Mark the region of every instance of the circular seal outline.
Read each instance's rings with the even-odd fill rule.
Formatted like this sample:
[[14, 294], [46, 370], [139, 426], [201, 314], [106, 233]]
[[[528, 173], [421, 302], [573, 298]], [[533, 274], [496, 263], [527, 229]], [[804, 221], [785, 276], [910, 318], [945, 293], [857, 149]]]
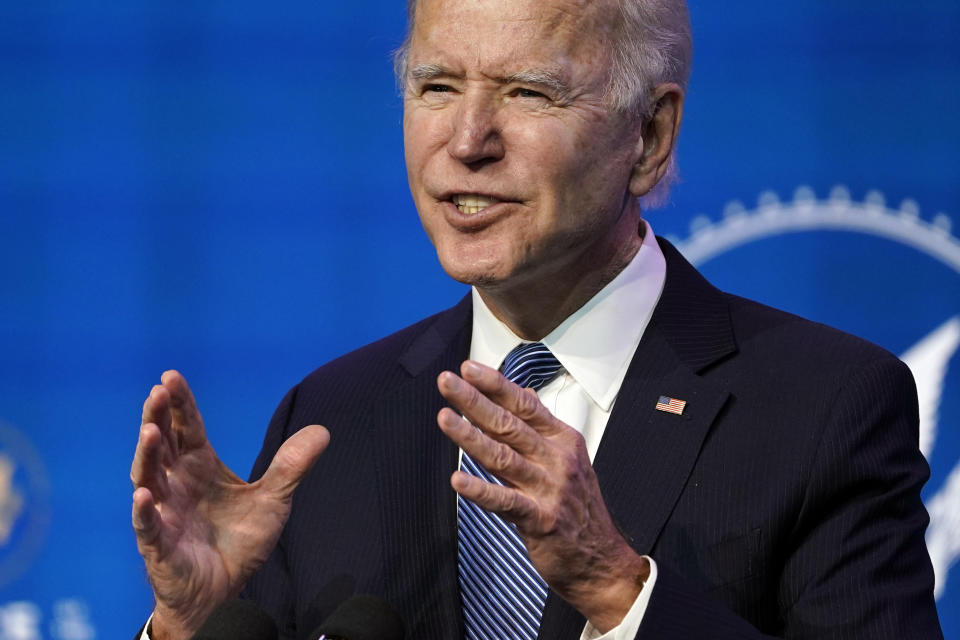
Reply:
[[723, 220], [715, 223], [703, 215], [695, 216], [690, 225], [690, 236], [685, 240], [667, 237], [693, 265], [701, 264], [726, 251], [762, 238], [787, 233], [817, 230], [840, 230], [860, 232], [882, 237], [910, 246], [941, 261], [960, 274], [960, 240], [951, 235], [952, 220], [944, 213], [939, 213], [929, 222], [919, 217], [919, 205], [912, 199], [905, 199], [897, 210], [887, 208], [883, 194], [876, 190], [868, 192], [863, 203], [852, 201], [848, 187], [837, 185], [831, 190], [827, 200], [818, 200], [812, 188], [803, 185], [795, 191], [792, 202], [782, 203], [775, 192], [765, 191], [758, 197], [757, 208], [751, 212], [739, 201], [732, 201], [724, 207]]
[[0, 557], [0, 587], [5, 587], [21, 576], [29, 567], [42, 548], [51, 518], [50, 502], [51, 488], [49, 477], [42, 459], [34, 446], [21, 431], [0, 419], [0, 450], [7, 450], [16, 462], [22, 466], [26, 475], [28, 498], [31, 502], [26, 511], [26, 523], [9, 549], [4, 549]]

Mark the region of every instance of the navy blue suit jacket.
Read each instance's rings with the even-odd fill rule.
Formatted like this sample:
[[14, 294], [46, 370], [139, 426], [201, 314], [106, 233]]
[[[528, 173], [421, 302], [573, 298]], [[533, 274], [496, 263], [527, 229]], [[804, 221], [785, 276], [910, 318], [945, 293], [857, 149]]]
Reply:
[[[941, 638], [932, 596], [933, 574], [923, 541], [927, 518], [919, 496], [929, 471], [918, 450], [916, 394], [908, 368], [887, 352], [852, 336], [715, 290], [669, 244], [661, 241], [667, 264], [666, 287], [626, 375], [593, 464], [608, 507], [630, 545], [657, 560], [660, 574], [638, 638]], [[291, 517], [271, 558], [247, 586], [245, 593], [269, 610], [289, 638], [302, 637], [335, 602], [338, 582], [346, 580], [359, 591], [381, 595], [402, 612], [411, 638], [453, 639], [463, 637], [457, 579], [456, 499], [448, 480], [457, 464], [457, 448], [437, 429], [436, 415], [445, 404], [435, 385], [439, 372], [457, 369], [469, 352], [471, 312], [469, 296], [453, 308], [331, 362], [308, 376], [285, 396], [271, 423], [251, 477], [259, 477], [283, 440], [305, 424], [322, 423], [332, 432], [331, 445], [295, 493]], [[540, 638], [577, 639], [585, 622], [579, 613], [551, 592], [545, 608]], [[682, 416], [654, 410], [660, 395], [686, 400]]]

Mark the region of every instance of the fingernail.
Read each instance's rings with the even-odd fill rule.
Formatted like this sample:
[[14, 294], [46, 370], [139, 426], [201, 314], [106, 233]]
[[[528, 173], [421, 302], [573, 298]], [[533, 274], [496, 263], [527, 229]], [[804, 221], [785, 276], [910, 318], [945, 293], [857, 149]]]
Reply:
[[465, 375], [476, 377], [480, 376], [482, 371], [479, 365], [475, 362], [471, 361], [468, 361], [464, 363], [463, 371]]
[[467, 476], [462, 472], [455, 472], [451, 478], [451, 484], [454, 490], [458, 491], [465, 490], [469, 485], [469, 480]]
[[449, 372], [446, 378], [446, 383], [449, 389], [454, 391], [458, 391], [461, 387], [462, 383], [459, 377]]

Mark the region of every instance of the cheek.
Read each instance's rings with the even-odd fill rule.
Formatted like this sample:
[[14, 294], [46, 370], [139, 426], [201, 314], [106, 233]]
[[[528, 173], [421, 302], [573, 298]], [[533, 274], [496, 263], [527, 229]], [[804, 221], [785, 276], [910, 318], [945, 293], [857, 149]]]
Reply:
[[451, 129], [446, 110], [435, 110], [422, 107], [411, 107], [404, 112], [403, 127], [405, 151], [407, 159], [422, 159], [430, 153], [443, 148], [448, 140]]
[[539, 201], [562, 198], [562, 192], [571, 187], [573, 182], [577, 182], [579, 164], [578, 159], [583, 153], [570, 131], [557, 122], [550, 126], [542, 126], [525, 130], [521, 134], [505, 135], [505, 139], [513, 141], [512, 149], [507, 153], [513, 178], [537, 188]]
[[418, 135], [415, 123], [411, 122], [412, 116], [407, 115], [404, 119], [403, 132], [404, 158], [408, 176], [412, 185], [417, 174], [418, 174], [423, 152], [422, 136]]

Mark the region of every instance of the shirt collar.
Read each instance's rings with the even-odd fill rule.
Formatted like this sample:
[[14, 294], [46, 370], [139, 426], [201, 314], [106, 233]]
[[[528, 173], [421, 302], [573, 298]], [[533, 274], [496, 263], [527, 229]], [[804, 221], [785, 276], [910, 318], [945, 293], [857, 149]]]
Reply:
[[[542, 340], [572, 377], [604, 411], [610, 411], [633, 355], [648, 324], [663, 289], [666, 275], [665, 260], [649, 224], [644, 220], [645, 230], [644, 240], [636, 255], [621, 272], [582, 307], [564, 321]], [[473, 324], [470, 358], [493, 368], [498, 368], [508, 353], [523, 341], [491, 313], [474, 287], [472, 291], [473, 305]]]

